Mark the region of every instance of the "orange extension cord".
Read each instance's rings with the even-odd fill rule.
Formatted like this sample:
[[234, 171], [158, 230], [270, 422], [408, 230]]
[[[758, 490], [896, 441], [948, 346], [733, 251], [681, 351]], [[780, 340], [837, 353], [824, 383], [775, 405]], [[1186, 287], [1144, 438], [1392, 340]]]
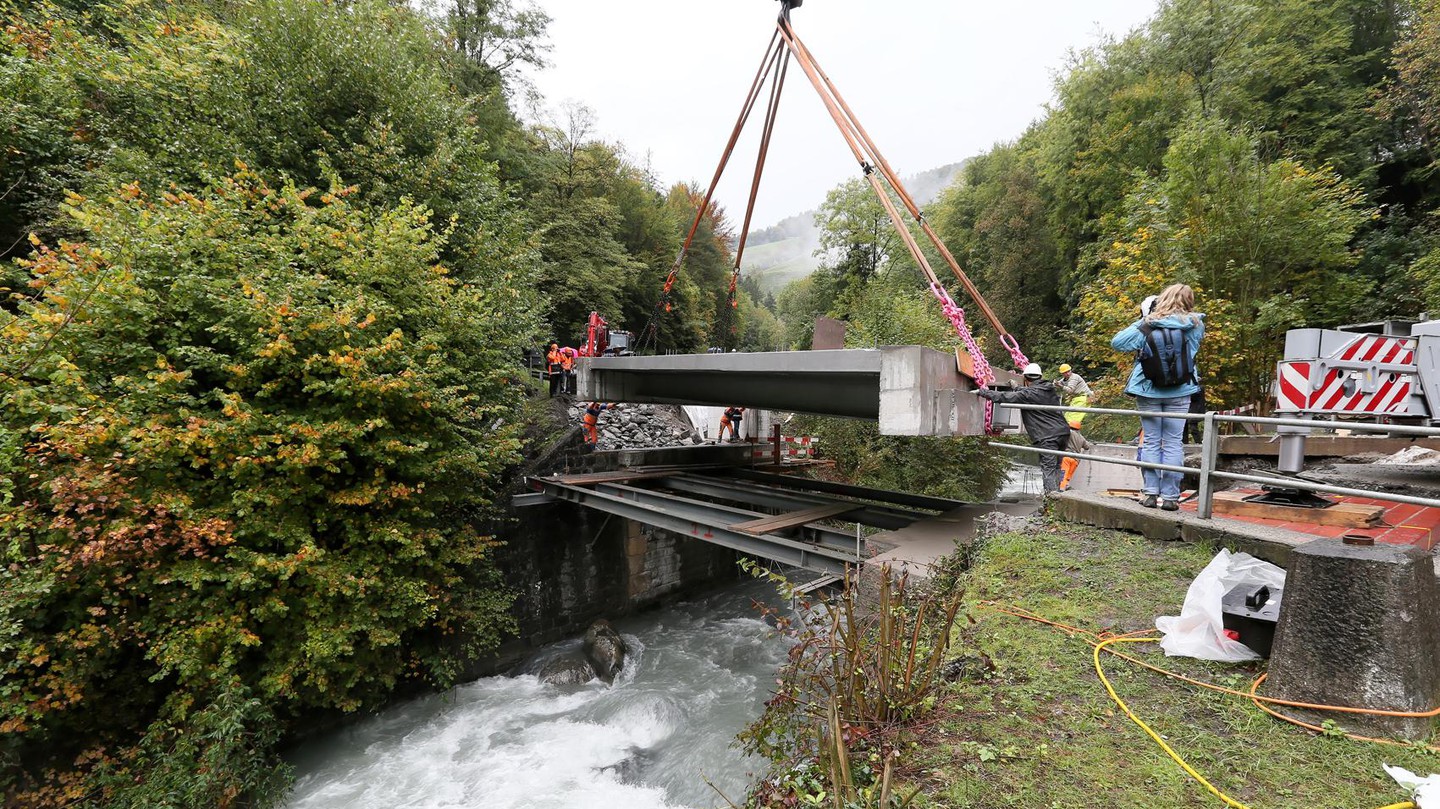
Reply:
[[[1432, 718], [1440, 715], [1440, 708], [1422, 712], [1398, 711], [1317, 704], [1262, 696], [1256, 692], [1267, 676], [1263, 673], [1252, 683], [1248, 691], [1242, 691], [1191, 678], [1159, 667], [1111, 648], [1110, 644], [1118, 642], [1156, 642], [1158, 637], [1134, 637], [1150, 630], [1145, 630], [1117, 635], [1110, 633], [1097, 633], [1051, 620], [1019, 608], [1003, 606], [993, 602], [983, 602], [978, 606], [1006, 615], [1051, 626], [1073, 635], [1083, 636], [1094, 649], [1094, 659], [1096, 670], [1112, 698], [1130, 718], [1158, 743], [1185, 771], [1228, 805], [1240, 809], [1248, 808], [1221, 792], [1183, 760], [1163, 739], [1131, 711], [1110, 685], [1100, 665], [1099, 653], [1103, 651], [1154, 672], [1206, 689], [1248, 699], [1266, 713], [1316, 733], [1326, 733], [1325, 728], [1285, 715], [1266, 704], [1325, 711], [1408, 718]], [[1344, 733], [1345, 737], [1355, 741], [1409, 747], [1414, 745], [1392, 739], [1376, 738]], [[1378, 809], [1414, 809], [1415, 803], [1405, 801], [1384, 806]], [[1426, 746], [1429, 751], [1440, 752], [1440, 747]]]

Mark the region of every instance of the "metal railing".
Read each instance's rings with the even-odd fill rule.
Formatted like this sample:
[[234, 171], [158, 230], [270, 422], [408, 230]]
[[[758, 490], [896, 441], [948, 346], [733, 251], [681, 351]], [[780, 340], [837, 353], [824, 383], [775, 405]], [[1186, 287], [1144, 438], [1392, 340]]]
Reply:
[[1026, 445], [997, 443], [996, 445], [1024, 452], [1166, 471], [1199, 476], [1197, 511], [1200, 518], [1212, 518], [1216, 480], [1264, 484], [1305, 491], [1355, 497], [1364, 497], [1393, 502], [1440, 508], [1440, 499], [1332, 485], [1278, 474], [1271, 476], [1220, 471], [1217, 467], [1219, 443], [1216, 425], [1223, 423], [1248, 424], [1277, 427], [1335, 429], [1435, 438], [1440, 438], [1440, 428], [1375, 423], [1293, 418], [1223, 415], [1213, 411], [1204, 413], [1166, 413], [1125, 409], [1000, 403], [996, 406], [1024, 410], [1072, 412], [1199, 421], [1203, 423], [1199, 468], [1163, 464], [1083, 453], [1051, 450]]

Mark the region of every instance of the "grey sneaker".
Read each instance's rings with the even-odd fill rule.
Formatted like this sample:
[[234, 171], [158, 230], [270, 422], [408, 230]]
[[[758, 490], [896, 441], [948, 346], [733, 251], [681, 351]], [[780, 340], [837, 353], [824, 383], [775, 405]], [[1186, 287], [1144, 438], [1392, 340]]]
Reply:
[[1174, 500], [1163, 500], [1160, 506], [1161, 510], [1170, 511], [1175, 511], [1179, 510], [1178, 502]]
[[1139, 503], [1142, 507], [1149, 508], [1155, 508], [1157, 504], [1157, 496], [1152, 494], [1148, 494], [1143, 496]]

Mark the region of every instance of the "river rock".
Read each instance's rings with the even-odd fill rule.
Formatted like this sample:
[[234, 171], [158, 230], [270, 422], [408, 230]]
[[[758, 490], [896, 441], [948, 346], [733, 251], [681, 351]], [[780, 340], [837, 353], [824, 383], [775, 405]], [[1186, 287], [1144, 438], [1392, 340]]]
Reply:
[[597, 619], [586, 631], [583, 645], [584, 653], [598, 676], [607, 683], [611, 683], [616, 675], [623, 669], [627, 649], [623, 639], [605, 619]]
[[576, 685], [585, 683], [595, 678], [596, 674], [595, 669], [587, 659], [581, 659], [573, 657], [557, 657], [547, 662], [542, 668], [537, 676], [541, 682], [557, 685]]

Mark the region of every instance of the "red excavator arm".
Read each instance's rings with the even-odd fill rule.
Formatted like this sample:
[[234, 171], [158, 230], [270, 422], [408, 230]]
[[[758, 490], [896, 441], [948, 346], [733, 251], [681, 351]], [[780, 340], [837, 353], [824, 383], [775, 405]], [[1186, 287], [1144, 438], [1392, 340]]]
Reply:
[[607, 323], [597, 312], [592, 311], [589, 316], [587, 324], [586, 340], [580, 351], [580, 355], [594, 357], [603, 355], [609, 346], [609, 332]]

